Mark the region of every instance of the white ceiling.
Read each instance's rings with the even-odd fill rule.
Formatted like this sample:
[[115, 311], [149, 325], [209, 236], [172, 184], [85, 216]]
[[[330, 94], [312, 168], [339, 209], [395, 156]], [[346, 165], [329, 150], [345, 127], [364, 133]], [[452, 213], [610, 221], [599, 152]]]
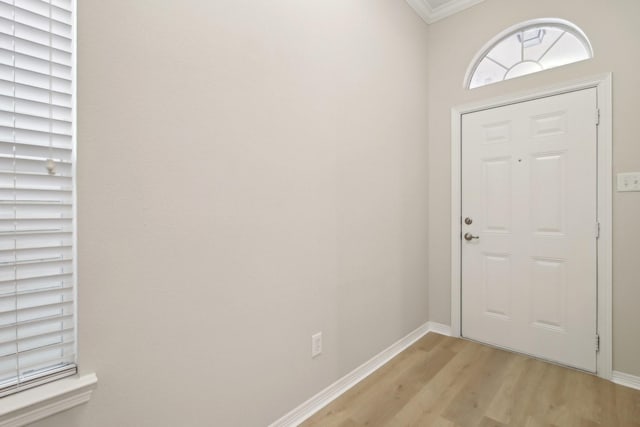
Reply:
[[429, 24], [445, 18], [477, 4], [485, 0], [406, 0], [422, 18]]

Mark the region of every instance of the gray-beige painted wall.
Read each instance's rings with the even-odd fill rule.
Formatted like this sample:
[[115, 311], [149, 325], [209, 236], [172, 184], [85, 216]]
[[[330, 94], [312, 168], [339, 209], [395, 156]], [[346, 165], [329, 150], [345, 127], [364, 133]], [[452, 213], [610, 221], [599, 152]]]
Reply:
[[[265, 426], [429, 319], [446, 324], [450, 322], [449, 194], [451, 106], [609, 71], [614, 72], [614, 171], [640, 170], [639, 76], [640, 54], [638, 50], [640, 3], [635, 0], [598, 1], [594, 0], [489, 0], [464, 12], [427, 27], [402, 0], [330, 0], [321, 2], [224, 0], [111, 0], [79, 0], [79, 255], [81, 372], [97, 372], [100, 384], [90, 403], [37, 423], [41, 427], [182, 426]], [[563, 17], [581, 26], [590, 37], [597, 56], [590, 61], [472, 91], [461, 88], [468, 62], [485, 41], [513, 23], [545, 16]], [[640, 233], [638, 193], [614, 194], [614, 345], [615, 369], [640, 376], [640, 338], [638, 334], [640, 287], [634, 279], [634, 245]], [[319, 359], [310, 359], [310, 335], [322, 330], [325, 350]]]
[[[636, 0], [561, 0], [487, 0], [479, 5], [429, 26], [429, 191], [429, 306], [430, 320], [450, 324], [450, 230], [451, 218], [449, 185], [451, 170], [450, 143], [451, 107], [537, 87], [542, 87], [608, 72], [613, 72], [613, 173], [640, 171], [640, 73], [640, 50], [637, 45], [640, 40], [640, 2]], [[469, 91], [463, 88], [463, 82], [469, 62], [488, 40], [503, 30], [519, 22], [543, 17], [556, 17], [568, 20], [579, 26], [590, 38], [595, 54], [592, 60]], [[637, 241], [640, 237], [640, 193], [614, 193], [613, 274], [614, 370], [640, 376], [640, 311], [636, 308], [640, 297], [640, 283], [638, 279]]]
[[[79, 0], [78, 61], [79, 354], [81, 372], [97, 372], [100, 384], [89, 404], [39, 423], [44, 426], [111, 427], [265, 426], [428, 320], [427, 271], [427, 27], [403, 0], [328, 0], [312, 2], [293, 0]], [[323, 355], [311, 360], [311, 334], [323, 331]]]

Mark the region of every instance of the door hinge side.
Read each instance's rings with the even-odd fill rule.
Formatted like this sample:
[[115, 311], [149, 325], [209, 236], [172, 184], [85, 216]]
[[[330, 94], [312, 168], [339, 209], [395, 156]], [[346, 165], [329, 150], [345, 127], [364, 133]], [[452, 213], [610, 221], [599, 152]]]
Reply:
[[600, 122], [600, 109], [598, 108], [597, 107], [595, 116], [596, 120], [596, 126], [599, 126]]
[[599, 222], [596, 223], [595, 231], [596, 239], [599, 239], [600, 237], [600, 231], [601, 227]]
[[595, 341], [595, 351], [598, 352], [600, 351], [600, 338], [599, 334], [596, 334]]

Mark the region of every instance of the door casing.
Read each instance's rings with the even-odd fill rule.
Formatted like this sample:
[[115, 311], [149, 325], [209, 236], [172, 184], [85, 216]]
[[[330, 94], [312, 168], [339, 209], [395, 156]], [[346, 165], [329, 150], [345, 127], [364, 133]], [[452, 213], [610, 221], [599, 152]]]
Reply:
[[597, 154], [598, 158], [597, 191], [598, 196], [597, 213], [600, 229], [597, 251], [598, 286], [597, 299], [598, 310], [597, 317], [597, 331], [600, 341], [597, 356], [597, 375], [608, 380], [612, 379], [612, 183], [612, 73], [600, 75], [539, 89], [535, 89], [475, 103], [454, 107], [451, 111], [451, 260], [451, 335], [457, 337], [461, 337], [461, 192], [461, 161], [462, 145], [461, 122], [463, 114], [519, 103], [589, 88], [596, 88], [599, 114], [599, 125], [597, 131]]

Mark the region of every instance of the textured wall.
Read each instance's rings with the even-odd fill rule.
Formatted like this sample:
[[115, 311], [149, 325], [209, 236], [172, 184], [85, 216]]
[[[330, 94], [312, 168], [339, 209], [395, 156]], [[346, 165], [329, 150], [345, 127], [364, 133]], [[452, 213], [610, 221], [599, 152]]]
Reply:
[[[112, 427], [117, 426], [264, 426], [427, 321], [427, 27], [403, 0], [268, 1], [228, 0], [79, 0], [79, 290], [81, 371], [99, 374], [98, 390], [89, 404], [39, 423], [44, 426]], [[318, 359], [310, 359], [311, 333], [324, 332], [324, 352]]]

